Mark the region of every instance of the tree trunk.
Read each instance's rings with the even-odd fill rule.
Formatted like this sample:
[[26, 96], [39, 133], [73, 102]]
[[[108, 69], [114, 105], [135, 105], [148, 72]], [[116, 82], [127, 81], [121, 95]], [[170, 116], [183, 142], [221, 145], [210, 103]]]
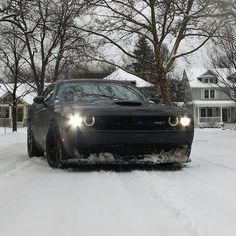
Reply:
[[38, 82], [37, 90], [38, 96], [41, 96], [44, 90], [44, 79], [41, 78]]
[[[18, 71], [17, 71], [18, 69], [16, 69], [15, 72], [14, 86], [12, 96], [12, 132], [17, 132], [17, 101], [18, 103], [17, 99], [16, 94], [17, 87], [18, 75], [17, 76]], [[18, 68], [18, 66], [17, 64], [16, 67], [17, 68]]]
[[13, 101], [12, 112], [12, 132], [17, 132], [17, 106], [16, 102]]
[[52, 82], [54, 82], [58, 80], [59, 73], [61, 58], [63, 58], [59, 55], [58, 55], [55, 66], [54, 70], [54, 74], [53, 77]]
[[164, 68], [159, 67], [157, 63], [157, 68], [158, 80], [159, 84], [157, 84], [160, 88], [162, 96], [163, 102], [163, 103], [167, 105], [171, 105], [172, 104], [170, 91], [169, 88], [166, 77], [166, 73], [164, 69]]

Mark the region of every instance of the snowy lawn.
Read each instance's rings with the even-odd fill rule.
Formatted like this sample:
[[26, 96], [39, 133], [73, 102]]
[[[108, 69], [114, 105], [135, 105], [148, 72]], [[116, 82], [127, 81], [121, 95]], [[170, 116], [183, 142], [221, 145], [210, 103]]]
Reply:
[[196, 129], [195, 136], [191, 157], [192, 162], [186, 165], [182, 170], [176, 171], [158, 169], [154, 170], [111, 171], [92, 170], [88, 171], [64, 170], [52, 170], [43, 158], [28, 159], [26, 151], [26, 129], [20, 129], [18, 133], [11, 133], [9, 129], [6, 134], [0, 128], [0, 236], [71, 236], [77, 235], [86, 236], [90, 235], [113, 236], [139, 236], [149, 235], [174, 236], [172, 235], [187, 236], [236, 236], [236, 230], [235, 222], [236, 216], [236, 190], [235, 186], [236, 174], [236, 130]]

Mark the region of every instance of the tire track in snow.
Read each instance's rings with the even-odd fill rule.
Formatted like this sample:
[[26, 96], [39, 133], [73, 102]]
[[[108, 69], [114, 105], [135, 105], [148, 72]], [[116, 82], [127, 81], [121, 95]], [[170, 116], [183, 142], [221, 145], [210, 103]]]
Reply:
[[215, 162], [213, 161], [200, 158], [197, 158], [198, 161], [206, 163], [214, 166], [228, 170], [235, 172], [236, 171], [236, 167], [232, 167], [225, 165], [221, 163]]
[[1, 148], [0, 159], [0, 177], [6, 173], [4, 172], [9, 170], [12, 171], [16, 166], [20, 165], [27, 160], [28, 160], [26, 152], [24, 147], [25, 145], [26, 144], [17, 143], [19, 144], [9, 146], [9, 144], [7, 147]]
[[[169, 210], [176, 219], [176, 220], [180, 221], [180, 224], [184, 224], [191, 229], [195, 236], [205, 236], [209, 235], [205, 229], [205, 220], [207, 217], [207, 213], [203, 212], [198, 219], [194, 219], [193, 215], [189, 213], [189, 210], [185, 204], [178, 199], [176, 199], [174, 195], [167, 192], [170, 187], [171, 189], [176, 188], [175, 183], [170, 180], [175, 177], [173, 176], [170, 178], [166, 177], [167, 173], [166, 171], [163, 176], [161, 172], [160, 175], [155, 176], [155, 174], [144, 172], [135, 171], [135, 174], [140, 180], [144, 184], [150, 189], [150, 194], [157, 200], [158, 204], [163, 203], [168, 211]], [[190, 187], [186, 181], [186, 188]], [[158, 177], [158, 181], [154, 181], [156, 177]], [[189, 198], [193, 197], [190, 193]], [[173, 173], [170, 174], [173, 175]]]
[[19, 175], [22, 175], [24, 169], [25, 169], [32, 166], [32, 162], [30, 160], [26, 160], [19, 164], [19, 163], [7, 171], [8, 172], [2, 173], [0, 175], [0, 186], [4, 186], [3, 185], [8, 183], [8, 179], [11, 178], [13, 178]]
[[28, 168], [33, 165], [34, 161], [36, 158], [29, 159], [25, 149], [25, 143], [17, 143], [16, 145], [12, 146], [5, 147], [1, 150], [0, 165], [0, 186], [4, 185], [5, 182], [6, 184], [9, 178], [13, 178], [19, 175], [22, 175], [24, 169]]
[[[4, 231], [7, 226], [11, 224], [11, 223], [24, 209], [26, 205], [27, 207], [28, 202], [33, 199], [38, 197], [38, 191], [34, 191], [36, 187], [38, 190], [38, 186], [43, 183], [46, 184], [48, 179], [48, 175], [42, 175], [42, 173], [36, 170], [39, 168], [35, 166], [35, 168], [32, 168], [27, 170], [27, 174], [23, 178], [21, 175], [20, 184], [20, 189], [17, 189], [16, 193], [12, 198], [7, 201], [7, 204], [0, 206], [0, 235], [4, 235]], [[53, 177], [59, 172], [56, 171], [50, 175]]]
[[13, 145], [4, 146], [4, 148], [1, 147], [0, 159], [9, 158], [9, 153], [12, 157], [12, 154], [16, 154], [23, 151], [25, 154], [26, 150], [26, 144], [24, 143], [16, 143]]
[[157, 198], [156, 194], [154, 194], [152, 189], [143, 178], [143, 176], [139, 176], [142, 172], [148, 175], [152, 171], [131, 171], [132, 176], [127, 176], [121, 175], [120, 178], [130, 195], [133, 200], [134, 204], [136, 204], [136, 208], [139, 210], [139, 214], [143, 216], [144, 220], [151, 223], [150, 225], [153, 233], [147, 235], [171, 235], [169, 236], [176, 235], [199, 236], [195, 229], [190, 224], [186, 224], [186, 222], [180, 220], [177, 215], [176, 211], [173, 211], [173, 207], [171, 207], [164, 202], [163, 199]]

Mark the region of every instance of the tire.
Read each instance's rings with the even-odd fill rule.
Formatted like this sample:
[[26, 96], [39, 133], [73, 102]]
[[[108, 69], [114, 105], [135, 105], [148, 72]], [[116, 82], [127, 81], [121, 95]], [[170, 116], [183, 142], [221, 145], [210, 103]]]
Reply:
[[190, 158], [191, 150], [192, 146], [189, 146], [189, 147], [186, 154], [188, 158], [189, 156]]
[[44, 155], [44, 152], [36, 146], [33, 133], [32, 128], [29, 126], [27, 130], [27, 149], [29, 158], [36, 157], [34, 156], [39, 157]]
[[60, 136], [58, 130], [55, 126], [51, 126], [48, 131], [47, 137], [46, 140], [46, 158], [48, 163], [50, 167], [55, 168], [62, 168], [63, 166], [61, 162], [63, 153], [62, 148], [62, 144], [60, 138]]

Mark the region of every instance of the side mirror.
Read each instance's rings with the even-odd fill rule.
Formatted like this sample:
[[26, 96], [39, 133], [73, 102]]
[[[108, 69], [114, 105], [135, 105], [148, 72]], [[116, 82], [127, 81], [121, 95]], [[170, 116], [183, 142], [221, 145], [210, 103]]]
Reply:
[[152, 103], [160, 104], [159, 103], [161, 102], [160, 98], [159, 98], [155, 96], [154, 96], [150, 98], [149, 97], [149, 102]]
[[34, 103], [39, 104], [44, 104], [44, 97], [42, 96], [38, 96], [33, 99]]

